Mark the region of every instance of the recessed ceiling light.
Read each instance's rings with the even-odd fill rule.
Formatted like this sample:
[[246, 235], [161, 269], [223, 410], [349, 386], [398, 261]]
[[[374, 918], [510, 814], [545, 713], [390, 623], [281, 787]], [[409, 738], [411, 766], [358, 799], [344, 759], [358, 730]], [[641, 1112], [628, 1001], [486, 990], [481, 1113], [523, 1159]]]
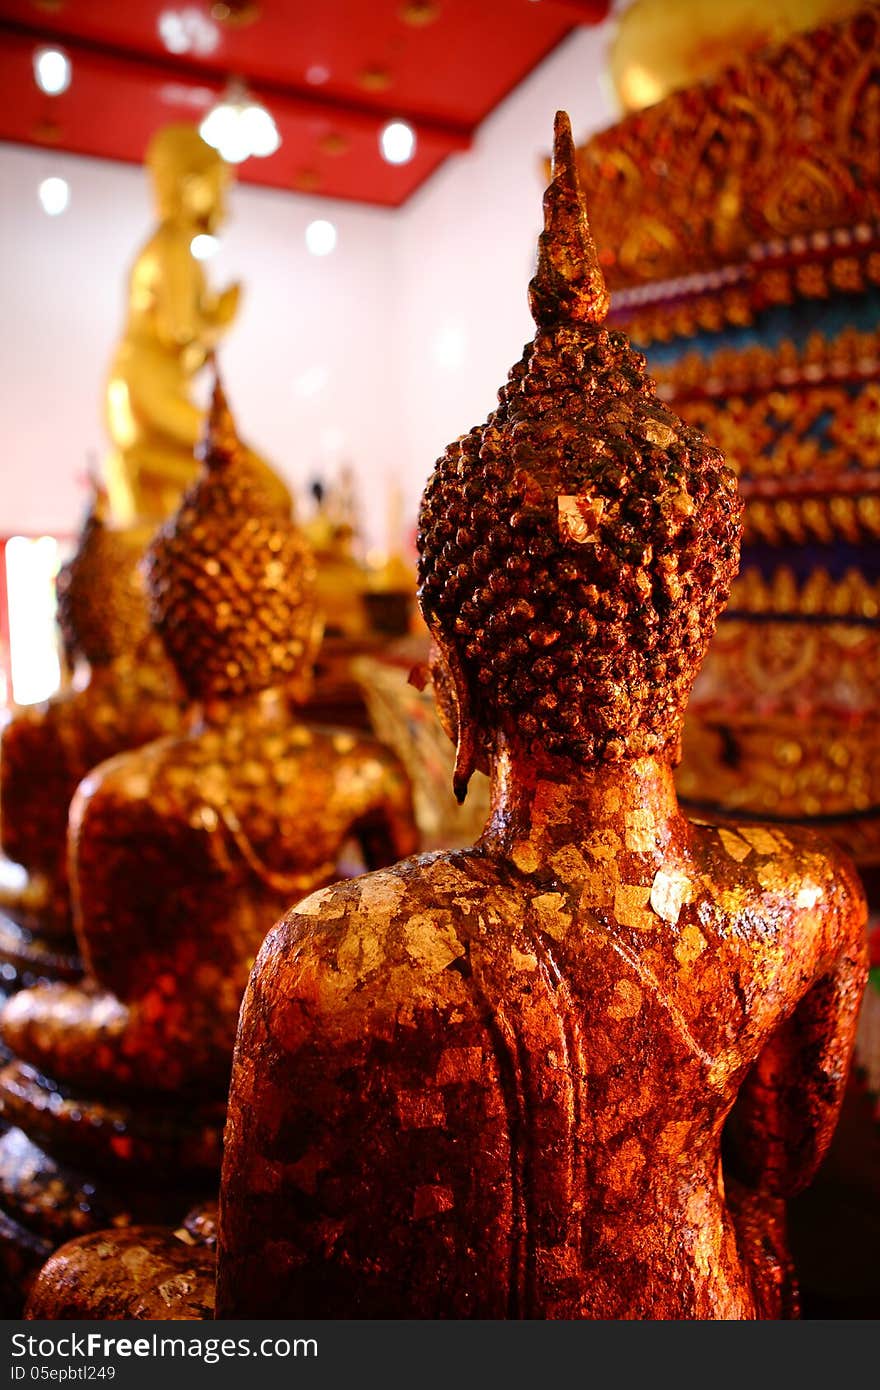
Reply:
[[41, 47], [34, 52], [33, 63], [35, 80], [39, 88], [48, 95], [59, 95], [66, 91], [70, 85], [72, 74], [72, 67], [69, 57], [60, 49], [52, 47]]
[[56, 176], [45, 178], [39, 185], [38, 190], [39, 199], [44, 211], [51, 216], [58, 216], [67, 209], [70, 199], [70, 187], [66, 179]]
[[201, 261], [209, 259], [219, 250], [219, 239], [212, 235], [203, 233], [192, 238], [190, 245], [190, 250], [195, 259]]
[[333, 223], [324, 219], [317, 219], [308, 224], [305, 233], [305, 240], [308, 251], [315, 256], [324, 256], [330, 254], [335, 249], [337, 242], [337, 230]]
[[383, 157], [387, 162], [397, 165], [405, 164], [413, 158], [416, 148], [416, 136], [412, 127], [405, 122], [397, 120], [388, 123], [383, 129], [380, 136], [380, 146]]
[[157, 26], [160, 37], [167, 51], [173, 54], [183, 54], [191, 52], [199, 56], [207, 56], [216, 49], [220, 36], [216, 27], [200, 10], [191, 5], [179, 10], [165, 10], [160, 13]]
[[266, 108], [252, 99], [242, 84], [237, 81], [230, 84], [227, 94], [208, 114], [199, 127], [202, 138], [216, 149], [227, 162], [238, 163], [252, 156], [265, 157], [275, 153], [280, 146], [281, 140], [274, 120]]

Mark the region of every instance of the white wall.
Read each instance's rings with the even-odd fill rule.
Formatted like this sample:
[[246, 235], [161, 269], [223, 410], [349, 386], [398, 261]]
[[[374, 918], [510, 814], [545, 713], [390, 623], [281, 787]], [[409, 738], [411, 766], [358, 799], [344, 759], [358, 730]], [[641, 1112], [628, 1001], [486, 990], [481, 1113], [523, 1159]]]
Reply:
[[551, 147], [555, 110], [568, 110], [577, 142], [616, 119], [611, 91], [603, 78], [609, 28], [607, 24], [574, 32], [480, 127], [472, 152], [447, 163], [404, 209], [396, 233], [395, 263], [398, 279], [398, 341], [400, 349], [401, 444], [408, 510], [413, 513], [428, 472], [446, 444], [485, 418], [496, 403], [496, 395], [534, 330], [527, 302], [527, 286], [534, 269], [537, 237], [542, 225], [543, 162]]
[[[575, 31], [480, 128], [472, 151], [451, 158], [405, 208], [396, 213], [240, 185], [233, 192], [221, 252], [207, 266], [213, 283], [240, 277], [246, 286], [242, 311], [222, 353], [225, 377], [242, 432], [297, 486], [347, 460], [356, 468], [368, 539], [385, 544], [389, 482], [401, 487], [410, 524], [426, 477], [444, 444], [486, 416], [507, 373], [532, 331], [525, 294], [541, 219], [542, 157], [550, 147], [554, 110], [567, 108], [578, 139], [615, 117], [601, 80], [608, 26]], [[0, 144], [0, 417], [4, 442], [0, 475], [0, 533], [73, 530], [80, 514], [88, 455], [105, 453], [100, 401], [104, 374], [121, 324], [126, 267], [153, 224], [146, 177], [139, 168]], [[339, 242], [333, 255], [319, 260], [306, 253], [302, 232], [313, 217], [328, 217], [338, 226]], [[70, 180], [71, 204], [62, 217], [48, 218], [36, 200], [39, 181], [54, 172]], [[308, 395], [323, 369], [327, 383]]]
[[[0, 417], [4, 442], [0, 475], [0, 533], [74, 530], [82, 508], [88, 455], [101, 459], [107, 447], [102, 420], [102, 383], [123, 319], [127, 267], [154, 224], [147, 181], [141, 168], [0, 144], [0, 302], [4, 311], [0, 340]], [[242, 434], [298, 486], [350, 457], [369, 478], [383, 477], [389, 448], [379, 391], [378, 328], [388, 317], [392, 283], [392, 212], [240, 185], [231, 192], [229, 218], [218, 253], [206, 266], [214, 285], [238, 278], [244, 282], [243, 307], [221, 353], [223, 372]], [[54, 173], [69, 180], [72, 200], [64, 215], [46, 217], [36, 197], [39, 181]], [[338, 228], [337, 250], [329, 257], [315, 259], [304, 247], [304, 228], [315, 217], [330, 218]], [[384, 505], [378, 489], [362, 487], [364, 506], [381, 519]], [[308, 395], [323, 372], [326, 384]]]

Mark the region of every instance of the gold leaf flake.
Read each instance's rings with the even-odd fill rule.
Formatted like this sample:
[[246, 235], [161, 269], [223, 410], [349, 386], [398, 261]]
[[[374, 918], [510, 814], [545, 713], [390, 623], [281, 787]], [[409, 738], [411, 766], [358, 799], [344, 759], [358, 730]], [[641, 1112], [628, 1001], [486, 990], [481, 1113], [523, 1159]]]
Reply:
[[399, 1092], [396, 1099], [396, 1109], [403, 1128], [408, 1129], [431, 1128], [445, 1126], [447, 1117], [442, 1094], [438, 1090], [426, 1091], [417, 1091], [411, 1092], [403, 1091]]
[[422, 913], [414, 915], [403, 929], [407, 952], [414, 961], [432, 971], [441, 971], [466, 952], [450, 922], [437, 921], [438, 914]]
[[673, 925], [677, 923], [682, 905], [690, 900], [692, 892], [690, 880], [683, 874], [675, 871], [671, 872], [661, 870], [655, 875], [650, 894], [650, 905], [659, 917]]
[[625, 843], [627, 849], [636, 852], [649, 852], [656, 848], [657, 838], [653, 819], [650, 812], [643, 810], [636, 810], [626, 815], [625, 830]]
[[656, 918], [647, 908], [650, 895], [650, 885], [640, 885], [618, 884], [615, 889], [614, 902], [614, 915], [621, 924], [640, 930], [653, 930], [656, 924]]
[[532, 905], [537, 912], [540, 929], [557, 940], [562, 940], [571, 924], [572, 918], [571, 914], [562, 910], [566, 900], [562, 894], [557, 892], [551, 892], [535, 896], [532, 900]]
[[537, 958], [534, 953], [526, 953], [520, 952], [515, 946], [511, 946], [511, 957], [514, 969], [531, 973], [538, 969], [538, 965]]
[[390, 873], [378, 873], [367, 877], [360, 881], [359, 887], [360, 897], [360, 908], [365, 912], [392, 915], [406, 894], [406, 887], [403, 880]]
[[319, 916], [326, 919], [334, 919], [342, 916], [345, 910], [345, 904], [342, 900], [341, 895], [337, 895], [337, 885], [329, 885], [311, 894], [296, 906], [296, 914], [302, 916]]
[[745, 841], [737, 834], [732, 831], [721, 828], [718, 832], [722, 844], [728, 855], [741, 863], [752, 851], [752, 846]]
[[607, 865], [597, 866], [591, 869], [582, 887], [579, 903], [579, 909], [605, 907], [613, 904], [619, 879], [619, 871], [616, 863], [612, 862]]
[[738, 830], [739, 835], [744, 839], [759, 853], [767, 855], [779, 853], [779, 845], [776, 835], [770, 830], [764, 827], [752, 827], [740, 826]]
[[705, 949], [708, 943], [698, 927], [692, 923], [688, 923], [683, 929], [674, 950], [675, 957], [682, 965], [687, 964], [698, 957]]
[[599, 529], [605, 506], [605, 498], [593, 498], [583, 495], [560, 495], [557, 497], [559, 534], [561, 540], [582, 544], [595, 544], [599, 535]]
[[534, 846], [527, 841], [518, 841], [514, 845], [511, 853], [511, 857], [515, 865], [524, 873], [531, 873], [536, 871], [540, 862]]
[[589, 877], [591, 872], [590, 866], [575, 845], [566, 845], [551, 857], [551, 864], [554, 870], [563, 881], [576, 882], [583, 881]]
[[605, 861], [613, 859], [619, 852], [621, 848], [621, 841], [619, 837], [613, 830], [605, 829], [594, 834], [585, 844], [586, 851], [594, 858]]
[[643, 996], [640, 988], [632, 981], [622, 979], [616, 983], [614, 991], [615, 998], [614, 1002], [608, 1010], [609, 1015], [618, 1021], [634, 1017], [641, 1009]]
[[483, 1049], [479, 1047], [452, 1047], [444, 1050], [439, 1061], [436, 1077], [437, 1085], [458, 1084], [487, 1079], [484, 1074], [484, 1058]]

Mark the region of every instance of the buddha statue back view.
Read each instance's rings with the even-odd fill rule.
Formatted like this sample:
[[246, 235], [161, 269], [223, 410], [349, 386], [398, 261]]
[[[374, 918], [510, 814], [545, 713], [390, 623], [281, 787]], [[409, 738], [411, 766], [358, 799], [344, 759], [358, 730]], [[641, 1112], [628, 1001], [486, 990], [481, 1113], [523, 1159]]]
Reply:
[[[861, 891], [849, 864], [808, 835], [688, 823], [677, 807], [672, 776], [685, 702], [737, 563], [740, 503], [722, 456], [657, 401], [639, 356], [603, 323], [607, 299], [576, 180], [569, 124], [561, 115], [531, 303], [538, 328], [487, 423], [451, 445], [428, 481], [420, 516], [420, 601], [437, 647], [435, 686], [457, 745], [455, 784], [461, 797], [476, 766], [491, 772], [494, 805], [483, 836], [472, 849], [423, 855], [310, 895], [271, 931], [256, 961], [241, 1009], [225, 1139], [218, 1242], [217, 1312], [219, 1317], [746, 1318], [789, 1316], [797, 1307], [784, 1241], [781, 1199], [808, 1180], [830, 1139], [844, 1082], [865, 969]], [[86, 1316], [97, 1304], [70, 1295], [89, 1288], [95, 1241], [62, 1250], [40, 1276], [31, 1316]], [[119, 1258], [112, 1266], [118, 1316], [137, 1308], [136, 1278]]]
[[727, 1318], [778, 1317], [794, 1310], [778, 1200], [808, 1181], [830, 1138], [846, 1073], [865, 970], [860, 887], [850, 866], [814, 840], [754, 826], [720, 829], [689, 823], [678, 810], [672, 780], [684, 705], [736, 567], [740, 516], [734, 481], [718, 453], [660, 404], [626, 338], [603, 327], [608, 298], [586, 221], [567, 119], [560, 115], [538, 265], [529, 296], [538, 328], [487, 423], [451, 446], [427, 484], [420, 519], [420, 594], [457, 727], [459, 795], [477, 764], [492, 773], [494, 811], [474, 850], [423, 857], [313, 895], [267, 938], [244, 999], [231, 1092], [221, 1196], [217, 1306], [220, 1316]]
[[23, 976], [43, 974], [73, 950], [66, 856], [68, 809], [77, 785], [94, 765], [121, 751], [174, 731], [181, 725], [180, 696], [174, 675], [149, 620], [140, 562], [152, 531], [145, 527], [116, 528], [108, 519], [106, 494], [97, 486], [73, 556], [62, 568], [57, 581], [59, 629], [73, 680], [47, 702], [14, 710], [0, 732], [0, 841], [4, 857], [0, 862], [0, 907], [6, 915], [0, 922], [0, 947]]
[[[3, 1113], [50, 1155], [75, 1160], [78, 1172], [108, 1174], [113, 1192], [123, 1187], [136, 1216], [141, 1189], [160, 1178], [171, 1202], [186, 1200], [187, 1183], [214, 1187], [239, 1001], [259, 944], [290, 898], [337, 877], [343, 847], [355, 839], [367, 864], [386, 863], [415, 846], [408, 786], [395, 758], [369, 737], [302, 724], [295, 707], [306, 694], [321, 627], [313, 596], [314, 564], [300, 533], [239, 444], [219, 382], [214, 391], [202, 476], [149, 547], [146, 566], [153, 621], [190, 701], [189, 726], [177, 737], [162, 739], [94, 768], [79, 788], [71, 810], [69, 842], [74, 925], [87, 972], [81, 984], [52, 983], [20, 991], [1, 1014], [0, 1033], [15, 1059], [0, 1072]], [[24, 1199], [28, 1174], [10, 1162], [4, 1194], [12, 1204]], [[55, 1205], [62, 1217], [73, 1215], [62, 1197]], [[4, 1140], [0, 1140], [0, 1193], [3, 1189]]]

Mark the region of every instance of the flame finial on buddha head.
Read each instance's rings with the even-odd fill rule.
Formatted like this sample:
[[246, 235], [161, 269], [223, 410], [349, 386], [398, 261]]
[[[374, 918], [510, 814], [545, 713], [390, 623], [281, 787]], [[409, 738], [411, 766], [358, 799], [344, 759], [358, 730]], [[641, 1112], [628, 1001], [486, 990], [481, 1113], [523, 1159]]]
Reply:
[[536, 324], [541, 328], [562, 322], [596, 324], [604, 322], [609, 306], [609, 296], [588, 221], [585, 203], [578, 179], [576, 155], [568, 114], [559, 111], [555, 119], [552, 176], [544, 195], [544, 229], [539, 237], [537, 269], [529, 287], [530, 308]]

